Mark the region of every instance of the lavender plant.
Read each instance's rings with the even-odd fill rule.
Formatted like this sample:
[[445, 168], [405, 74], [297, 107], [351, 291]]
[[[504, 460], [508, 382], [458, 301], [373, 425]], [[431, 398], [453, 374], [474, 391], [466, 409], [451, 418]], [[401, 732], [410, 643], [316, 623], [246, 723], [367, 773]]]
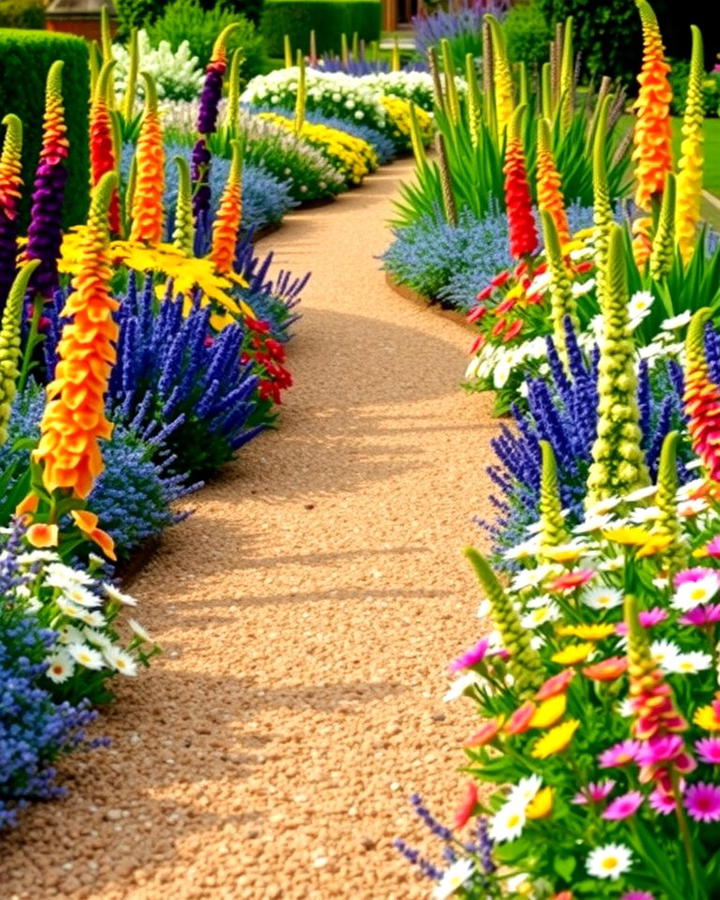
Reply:
[[[540, 441], [548, 441], [553, 449], [558, 469], [559, 492], [569, 528], [583, 521], [587, 477], [597, 428], [598, 388], [598, 354], [596, 348], [589, 359], [583, 354], [570, 320], [565, 318], [565, 335], [569, 372], [564, 367], [552, 338], [547, 337], [547, 356], [550, 372], [546, 379], [532, 379], [528, 385], [527, 407], [513, 406], [514, 429], [503, 425], [499, 436], [490, 441], [499, 462], [489, 466], [487, 471], [498, 492], [489, 498], [498, 515], [494, 521], [477, 520], [492, 536], [496, 553], [517, 545], [527, 537], [528, 527], [539, 520], [541, 469]], [[683, 378], [680, 366], [673, 360], [668, 360], [651, 370], [646, 360], [639, 363], [637, 396], [643, 437], [642, 447], [652, 478], [656, 477], [662, 442], [670, 431], [683, 428]], [[692, 455], [689, 446], [681, 445], [678, 460], [678, 476], [681, 484], [691, 477], [684, 464]], [[720, 367], [720, 345], [717, 358]]]
[[424, 60], [430, 48], [437, 47], [442, 39], [449, 39], [453, 52], [453, 59], [458, 70], [462, 71], [466, 53], [470, 52], [475, 57], [482, 57], [482, 28], [484, 15], [490, 13], [500, 20], [504, 19], [511, 5], [510, 0], [472, 0], [447, 9], [440, 9], [429, 14], [423, 14], [413, 17], [412, 21], [414, 29], [416, 51]]

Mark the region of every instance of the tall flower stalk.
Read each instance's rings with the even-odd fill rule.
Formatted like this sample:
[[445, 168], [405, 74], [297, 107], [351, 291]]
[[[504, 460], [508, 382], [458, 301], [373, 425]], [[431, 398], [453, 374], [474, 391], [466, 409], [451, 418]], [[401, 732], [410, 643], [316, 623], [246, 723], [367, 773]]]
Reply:
[[654, 281], [659, 281], [668, 276], [671, 270], [675, 253], [675, 218], [676, 182], [674, 174], [668, 173], [660, 211], [658, 223], [653, 241], [649, 263], [649, 272]]
[[503, 29], [498, 20], [491, 14], [487, 14], [484, 20], [488, 23], [491, 37], [492, 69], [494, 92], [494, 106], [497, 123], [498, 138], [501, 139], [505, 128], [510, 125], [514, 109], [514, 95], [512, 75], [509, 62]]
[[562, 178], [557, 169], [551, 143], [550, 124], [546, 119], [542, 118], [538, 121], [537, 144], [537, 186], [538, 206], [540, 210], [549, 213], [552, 217], [561, 247], [569, 241], [570, 237], [564, 198], [562, 191]]
[[[105, 173], [116, 170], [115, 146], [111, 114], [107, 99], [109, 80], [116, 61], [103, 64], [94, 89], [90, 113], [90, 153], [91, 189], [97, 184]], [[118, 236], [121, 232], [119, 193], [116, 188], [111, 199], [109, 214], [109, 226], [112, 233]]]
[[175, 161], [178, 171], [178, 188], [173, 235], [172, 234], [173, 245], [187, 256], [192, 256], [194, 251], [195, 234], [192, 204], [190, 169], [186, 159], [182, 157], [176, 157]]
[[672, 541], [669, 546], [663, 550], [662, 559], [664, 569], [670, 577], [683, 566], [687, 557], [687, 548], [683, 548], [682, 529], [678, 514], [676, 497], [679, 484], [677, 466], [677, 448], [679, 437], [677, 430], [667, 434], [662, 446], [658, 469], [656, 503], [659, 512], [652, 529], [652, 534], [671, 537]]
[[554, 221], [549, 212], [543, 211], [541, 215], [550, 279], [551, 316], [553, 327], [553, 340], [564, 365], [569, 366], [566, 338], [566, 317], [574, 329], [579, 325], [577, 318], [577, 304], [573, 294], [571, 281], [566, 267]]
[[21, 322], [23, 305], [30, 277], [39, 264], [38, 260], [32, 260], [24, 265], [18, 273], [10, 289], [4, 309], [0, 326], [0, 446], [6, 443], [8, 436], [8, 426], [20, 372], [21, 348]]
[[712, 314], [710, 308], [702, 308], [695, 313], [688, 327], [686, 339], [686, 356], [684, 406], [688, 422], [688, 430], [694, 451], [702, 461], [709, 478], [720, 484], [720, 386], [713, 381], [706, 354], [705, 341], [705, 325]]
[[557, 467], [555, 456], [552, 446], [548, 441], [542, 440], [539, 442], [541, 453], [542, 463], [539, 502], [539, 509], [541, 525], [541, 543], [540, 556], [544, 556], [544, 551], [563, 543], [568, 539], [568, 533], [565, 527], [559, 490]]
[[507, 213], [511, 255], [517, 259], [521, 259], [535, 252], [538, 246], [538, 236], [532, 206], [532, 198], [528, 181], [525, 157], [521, 134], [521, 127], [526, 107], [520, 106], [514, 113], [508, 131], [504, 166], [503, 171], [505, 176], [504, 190]]
[[593, 233], [595, 249], [596, 277], [599, 297], [603, 294], [606, 275], [610, 232], [613, 221], [613, 213], [607, 176], [606, 155], [605, 145], [609, 110], [611, 103], [611, 97], [607, 96], [600, 102], [594, 139], [593, 154]]
[[702, 88], [705, 75], [704, 70], [702, 34], [697, 26], [692, 25], [692, 50], [686, 103], [682, 127], [681, 155], [678, 166], [676, 207], [675, 212], [675, 229], [679, 248], [684, 262], [689, 262], [695, 248], [696, 228], [700, 218], [700, 212], [703, 176], [703, 135], [704, 115], [702, 99]]
[[8, 114], [3, 118], [2, 123], [6, 129], [0, 160], [0, 310], [4, 305], [16, 273], [18, 226], [18, 209], [22, 191], [22, 122], [15, 114]]
[[165, 166], [163, 132], [159, 114], [157, 92], [152, 77], [142, 72], [145, 83], [145, 104], [141, 129], [136, 151], [137, 169], [132, 203], [130, 240], [155, 245], [161, 242], [164, 234], [164, 192]]
[[221, 274], [227, 274], [233, 271], [238, 237], [242, 219], [242, 150], [240, 140], [231, 140], [232, 152], [232, 159], [227, 179], [217, 213], [213, 224], [211, 258], [216, 270]]

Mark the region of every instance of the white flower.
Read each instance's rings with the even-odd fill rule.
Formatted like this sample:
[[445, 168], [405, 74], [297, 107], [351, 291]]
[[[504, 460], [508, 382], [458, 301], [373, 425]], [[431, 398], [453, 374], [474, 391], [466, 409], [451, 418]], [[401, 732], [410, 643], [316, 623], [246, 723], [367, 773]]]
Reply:
[[685, 518], [690, 518], [706, 511], [709, 507], [707, 501], [701, 498], [691, 499], [679, 502], [677, 509], [678, 515]]
[[55, 629], [58, 634], [58, 643], [63, 644], [75, 643], [83, 641], [83, 632], [74, 626], [69, 624], [65, 624]]
[[537, 553], [540, 548], [540, 536], [536, 535], [515, 546], [504, 551], [503, 555], [508, 559], [521, 559], [526, 557], [533, 556]]
[[581, 601], [592, 609], [601, 610], [613, 609], [623, 604], [623, 594], [616, 588], [600, 586], [584, 589], [581, 595]]
[[63, 588], [62, 598], [80, 607], [89, 608], [97, 607], [102, 605], [102, 599], [81, 585], [68, 583]]
[[613, 496], [602, 499], [593, 505], [593, 506], [586, 510], [588, 516], [602, 515], [611, 511], [617, 507], [622, 502], [622, 498]]
[[631, 512], [629, 517], [631, 522], [635, 524], [641, 524], [649, 522], [653, 522], [657, 520], [661, 514], [661, 510], [656, 506], [650, 506], [648, 507], [637, 507]]
[[542, 777], [538, 775], [533, 775], [521, 778], [517, 784], [510, 787], [510, 791], [505, 805], [513, 805], [525, 810], [530, 802], [532, 801], [542, 786]]
[[92, 628], [99, 628], [106, 624], [106, 619], [99, 611], [83, 609], [77, 614], [76, 618]]
[[131, 677], [137, 675], [137, 662], [129, 653], [119, 648], [112, 646], [104, 650], [104, 655], [109, 665], [121, 674]]
[[590, 292], [595, 286], [596, 282], [594, 278], [590, 278], [583, 282], [573, 282], [571, 288], [573, 296], [576, 297], [582, 296]]
[[526, 896], [532, 891], [532, 887], [530, 883], [528, 873], [522, 872], [507, 879], [506, 884], [508, 893], [512, 896], [518, 893], [522, 893], [522, 896]]
[[513, 591], [519, 592], [526, 588], [539, 586], [546, 578], [553, 574], [557, 573], [559, 567], [552, 564], [542, 564], [530, 569], [524, 569], [514, 575], [509, 585]]
[[715, 595], [720, 588], [720, 575], [712, 571], [695, 581], [686, 582], [680, 585], [672, 598], [671, 605], [678, 610], [687, 612], [702, 604], [709, 602]]
[[77, 618], [88, 611], [84, 608], [80, 607], [66, 599], [63, 595], [57, 598], [55, 602], [58, 609], [62, 614], [72, 618]]
[[665, 672], [680, 674], [694, 674], [712, 667], [712, 655], [698, 651], [690, 651], [692, 652], [679, 653], [674, 657], [667, 660], [661, 667]]
[[604, 879], [608, 878], [614, 880], [627, 871], [632, 865], [632, 853], [627, 846], [620, 844], [607, 844], [596, 848], [589, 854], [586, 865], [588, 872], [591, 876]]
[[508, 360], [501, 358], [496, 365], [493, 374], [493, 381], [495, 388], [499, 389], [505, 386], [511, 374], [512, 369]]
[[699, 459], [695, 459], [685, 464], [685, 467], [688, 471], [697, 469], [702, 467], [702, 461]]
[[532, 649], [536, 650], [540, 650], [547, 643], [546, 638], [539, 634], [533, 635], [530, 639], [530, 645]]
[[54, 551], [46, 550], [35, 550], [18, 554], [16, 558], [19, 565], [31, 565], [39, 562], [44, 563], [57, 561], [58, 555]]
[[104, 665], [103, 659], [100, 653], [96, 650], [84, 644], [76, 643], [72, 643], [67, 646], [67, 651], [75, 661], [86, 668], [96, 670], [102, 669]]
[[450, 702], [460, 698], [464, 695], [465, 691], [474, 686], [481, 684], [482, 681], [477, 673], [473, 671], [469, 671], [464, 673], [454, 680], [443, 698], [444, 702]]
[[79, 585], [90, 586], [94, 583], [93, 579], [87, 572], [70, 567], [58, 562], [54, 562], [47, 566], [45, 573], [45, 580], [47, 584], [58, 587], [63, 588], [67, 585]]
[[666, 319], [662, 322], [661, 327], [664, 330], [671, 331], [682, 327], [688, 324], [692, 317], [692, 313], [689, 309], [676, 316]]
[[627, 308], [630, 319], [637, 323], [643, 320], [649, 312], [654, 301], [653, 295], [647, 291], [639, 291], [632, 295]]
[[103, 584], [103, 588], [106, 595], [110, 600], [115, 601], [127, 606], [137, 606], [137, 601], [132, 597], [122, 592], [111, 584], [104, 582]]
[[667, 355], [666, 353], [666, 349], [660, 342], [652, 342], [638, 349], [638, 355], [641, 360], [650, 361], [658, 357]]
[[497, 843], [513, 840], [521, 835], [526, 821], [526, 814], [524, 806], [516, 803], [508, 802], [490, 820], [488, 832], [490, 838]]
[[149, 634], [139, 622], [132, 618], [128, 618], [128, 624], [135, 635], [143, 641], [151, 641], [152, 639]]
[[604, 530], [614, 527], [614, 517], [608, 512], [603, 514], [597, 514], [586, 517], [584, 521], [580, 523], [573, 528], [573, 532], [577, 534], [585, 534], [593, 531]]
[[83, 631], [82, 635], [89, 643], [103, 650], [110, 648], [113, 646], [112, 642], [107, 635], [92, 628], [88, 628]]
[[[553, 598], [549, 594], [544, 594], [528, 599], [525, 604], [528, 609], [536, 609], [547, 605], [548, 603], [553, 602]], [[561, 572], [562, 571], [561, 567], [559, 567]]]
[[48, 667], [46, 671], [47, 677], [55, 683], [59, 684], [64, 682], [73, 674], [75, 666], [74, 660], [66, 650], [62, 649], [58, 649], [47, 658]]
[[[699, 478], [690, 481], [681, 486], [676, 493], [676, 500], [680, 502], [691, 500], [696, 493], [704, 488], [705, 484], [705, 479]], [[693, 463], [689, 463], [687, 468], [691, 467]]]
[[468, 881], [474, 871], [474, 865], [471, 859], [464, 858], [456, 861], [445, 871], [441, 879], [433, 889], [432, 897], [436, 900], [445, 900], [453, 894]]
[[551, 603], [539, 607], [522, 617], [521, 622], [522, 626], [527, 629], [534, 629], [546, 623], [557, 620], [560, 616], [560, 610], [556, 603]]
[[650, 649], [652, 656], [662, 669], [667, 670], [667, 667], [672, 666], [674, 661], [680, 654], [680, 647], [672, 641], [666, 640], [657, 640], [652, 642]]
[[492, 608], [490, 603], [488, 599], [484, 598], [480, 603], [477, 610], [476, 614], [478, 618], [483, 619], [487, 618], [491, 614]]
[[625, 496], [625, 500], [632, 503], [641, 501], [655, 495], [657, 492], [657, 485], [650, 485], [645, 487], [639, 488]]
[[630, 698], [626, 698], [619, 703], [617, 708], [620, 715], [625, 718], [628, 718], [635, 715], [635, 711], [633, 707], [632, 701]]
[[[624, 559], [620, 556], [613, 557], [606, 557], [597, 563], [597, 568], [602, 571], [613, 572], [622, 570], [624, 567]], [[619, 524], [617, 527], [621, 527]]]

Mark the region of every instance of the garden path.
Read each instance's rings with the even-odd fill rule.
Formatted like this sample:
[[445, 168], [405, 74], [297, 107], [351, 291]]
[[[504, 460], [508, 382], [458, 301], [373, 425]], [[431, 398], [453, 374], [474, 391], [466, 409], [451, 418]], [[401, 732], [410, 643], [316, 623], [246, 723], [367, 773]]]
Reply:
[[164, 645], [165, 653], [139, 680], [122, 684], [118, 702], [100, 721], [114, 742], [109, 750], [73, 757], [65, 767], [71, 793], [66, 800], [27, 810], [21, 828], [3, 840], [0, 863], [3, 898], [138, 898], [358, 898], [362, 900], [427, 897], [428, 888], [390, 846], [397, 835], [422, 846], [425, 834], [408, 805], [407, 796], [418, 790], [442, 819], [449, 820], [463, 790], [460, 744], [474, 726], [468, 705], [444, 704], [447, 660], [478, 638], [477, 589], [459, 550], [481, 536], [471, 517], [486, 505], [488, 441], [496, 429], [484, 400], [459, 390], [469, 335], [458, 323], [394, 294], [374, 258], [387, 245], [391, 198], [412, 167], [401, 160], [328, 207], [296, 212], [265, 244], [292, 271], [314, 270], [289, 358], [296, 385], [288, 394], [278, 430], [253, 441], [195, 500], [196, 514], [166, 534], [160, 551], [131, 587], [141, 603], [136, 615]]

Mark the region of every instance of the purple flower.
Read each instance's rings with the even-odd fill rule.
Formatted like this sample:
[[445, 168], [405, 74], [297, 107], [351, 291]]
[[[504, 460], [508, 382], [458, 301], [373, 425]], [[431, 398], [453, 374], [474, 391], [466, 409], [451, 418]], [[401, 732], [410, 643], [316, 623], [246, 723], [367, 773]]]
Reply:
[[711, 604], [701, 605], [690, 610], [683, 615], [679, 620], [681, 624], [701, 627], [710, 624], [714, 624], [720, 621], [720, 603], [709, 603]]
[[720, 786], [703, 782], [692, 785], [688, 788], [685, 795], [685, 806], [689, 814], [695, 821], [710, 822], [720, 821]]
[[206, 75], [199, 103], [197, 129], [200, 134], [205, 135], [211, 134], [216, 130], [219, 104], [222, 94], [223, 78], [226, 66], [221, 67], [217, 64], [210, 63], [206, 70]]
[[192, 159], [193, 211], [197, 223], [202, 216], [207, 217], [210, 209], [211, 192], [209, 178], [211, 155], [204, 137], [200, 137], [194, 146], [192, 152]]

